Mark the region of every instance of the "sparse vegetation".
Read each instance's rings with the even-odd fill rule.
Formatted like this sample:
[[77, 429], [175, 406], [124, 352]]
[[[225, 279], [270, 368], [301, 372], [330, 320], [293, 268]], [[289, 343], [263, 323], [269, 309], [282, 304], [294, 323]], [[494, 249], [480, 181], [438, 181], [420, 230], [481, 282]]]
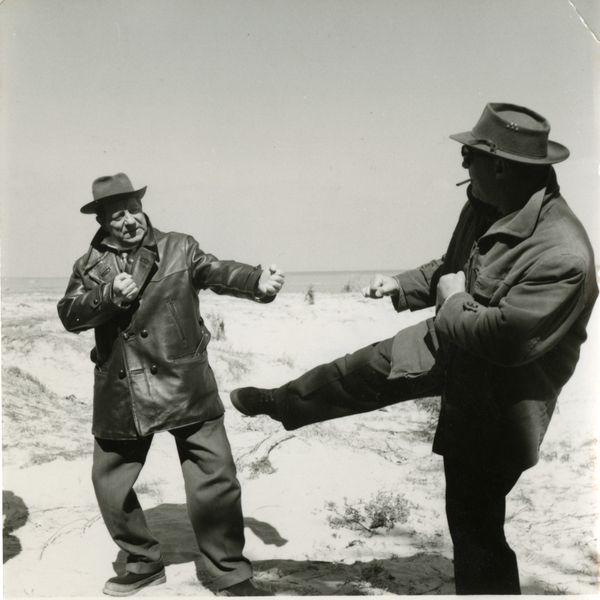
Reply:
[[[306, 560], [289, 559], [283, 549], [276, 559], [259, 566], [261, 579], [280, 595], [309, 595], [452, 594], [452, 547], [443, 511], [443, 460], [431, 454], [431, 442], [437, 421], [439, 397], [394, 405], [352, 417], [306, 426], [291, 433], [267, 416], [247, 419], [229, 410], [227, 427], [242, 483], [250, 494], [266, 494], [249, 508], [247, 516], [261, 517], [276, 527], [270, 507], [288, 501], [299, 526], [293, 552], [306, 552]], [[59, 480], [56, 489], [39, 496], [37, 474], [69, 472], [84, 465], [65, 461], [91, 462], [92, 374], [89, 352], [93, 344], [93, 330], [74, 335], [64, 331], [56, 315], [56, 297], [4, 294], [2, 307], [3, 459], [7, 490], [14, 470], [36, 466], [25, 497], [31, 509], [28, 545], [42, 547], [51, 538], [57, 545], [68, 536], [54, 535], [76, 519], [89, 524], [99, 517], [95, 506], [78, 506], [79, 496], [63, 497]], [[507, 500], [508, 539], [516, 550], [522, 570], [528, 573], [524, 594], [592, 594], [598, 590], [595, 475], [598, 444], [590, 421], [558, 418], [550, 428], [539, 465], [525, 473]], [[340, 331], [365, 335], [372, 317], [382, 329], [389, 311], [391, 328], [403, 317], [377, 303], [357, 302], [353, 295], [319, 295], [317, 307], [310, 307], [302, 289], [267, 308], [208, 294], [204, 300], [204, 313], [215, 343], [209, 347], [210, 360], [223, 396], [239, 385], [261, 384], [266, 369], [294, 369], [298, 374], [312, 363], [321, 362], [320, 341]], [[135, 488], [144, 504], [160, 504], [177, 494], [184, 501], [179, 468], [172, 474], [160, 461], [148, 466]], [[364, 479], [366, 466], [351, 465], [358, 478], [310, 479], [310, 474], [349, 454], [371, 463], [373, 476]], [[395, 496], [388, 493], [382, 515], [366, 506], [378, 504], [371, 492], [396, 483], [406, 498], [405, 512], [395, 516]], [[275, 320], [286, 341], [255, 353], [253, 338]], [[573, 395], [560, 402], [563, 413], [588, 415], [592, 399]], [[297, 504], [281, 481], [290, 476], [307, 478], [299, 482], [311, 497], [306, 506], [300, 497]], [[303, 520], [311, 509], [323, 525], [320, 530], [303, 531]], [[299, 459], [307, 465], [307, 471], [291, 472], [289, 460]], [[196, 556], [197, 548], [191, 535], [189, 545], [181, 548], [187, 556]], [[49, 494], [56, 494], [56, 508], [40, 509]], [[171, 448], [170, 436], [162, 435], [151, 452], [158, 452], [162, 443]], [[337, 504], [323, 514], [323, 504], [334, 492]], [[210, 576], [198, 574], [200, 585], [211, 590]], [[32, 578], [32, 595], [39, 595], [42, 583]], [[81, 486], [92, 486], [85, 467]], [[191, 577], [189, 586], [197, 586], [199, 581]], [[253, 515], [253, 506], [265, 511]], [[268, 497], [267, 490], [274, 490], [275, 498]], [[337, 517], [336, 527], [326, 524]], [[382, 472], [394, 474], [379, 480]], [[346, 494], [354, 499], [339, 501]]]
[[315, 302], [315, 296], [314, 285], [310, 284], [305, 295], [305, 302], [309, 305], [313, 305]]
[[344, 284], [341, 290], [341, 293], [348, 294], [346, 293], [351, 293], [359, 290], [360, 288], [359, 284], [358, 284], [354, 278], [351, 278]]
[[210, 330], [213, 340], [220, 341], [226, 339], [225, 326], [225, 322], [223, 316], [218, 312], [210, 312], [206, 315], [206, 319], [208, 322], [208, 329]]
[[326, 502], [326, 510], [334, 513], [327, 516], [327, 522], [333, 529], [345, 528], [369, 535], [377, 533], [377, 529], [384, 528], [388, 532], [392, 530], [396, 523], [402, 524], [406, 522], [410, 513], [409, 503], [403, 495], [385, 491], [380, 491], [369, 501], [358, 500], [351, 504], [345, 499], [343, 508], [339, 509], [335, 502]]
[[416, 400], [415, 403], [419, 410], [425, 412], [428, 418], [426, 425], [417, 433], [421, 436], [428, 442], [432, 442], [436, 431], [440, 409], [440, 397], [430, 397]]

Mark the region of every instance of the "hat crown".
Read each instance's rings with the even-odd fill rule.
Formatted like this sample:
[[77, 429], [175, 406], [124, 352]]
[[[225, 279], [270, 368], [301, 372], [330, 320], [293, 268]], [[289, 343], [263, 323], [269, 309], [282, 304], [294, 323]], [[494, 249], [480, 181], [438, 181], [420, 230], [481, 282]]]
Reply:
[[115, 175], [99, 177], [93, 181], [92, 190], [93, 200], [84, 205], [80, 210], [83, 214], [94, 214], [98, 210], [100, 206], [119, 199], [130, 197], [134, 197], [141, 201], [146, 191], [146, 186], [136, 191], [125, 173], [119, 173]]
[[548, 155], [548, 141], [550, 129], [550, 124], [544, 117], [527, 108], [511, 104], [490, 103], [485, 108], [478, 122], [472, 131], [472, 135], [483, 142], [492, 145], [499, 150], [520, 156], [542, 159]]
[[119, 173], [112, 176], [103, 176], [96, 179], [92, 185], [92, 191], [94, 202], [110, 196], [130, 193], [134, 193], [135, 190], [127, 175], [123, 173]]

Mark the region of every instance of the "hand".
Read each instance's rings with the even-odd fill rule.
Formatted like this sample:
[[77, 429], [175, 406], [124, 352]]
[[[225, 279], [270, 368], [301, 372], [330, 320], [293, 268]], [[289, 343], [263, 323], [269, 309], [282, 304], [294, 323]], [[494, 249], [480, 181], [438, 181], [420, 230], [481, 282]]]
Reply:
[[120, 305], [124, 303], [128, 303], [133, 301], [139, 293], [139, 289], [133, 280], [131, 274], [125, 273], [119, 273], [113, 281], [113, 295], [115, 303]]
[[269, 268], [263, 271], [259, 279], [257, 287], [262, 296], [274, 296], [280, 291], [284, 283], [285, 275], [281, 270], [277, 269], [276, 265], [272, 264]]
[[458, 273], [453, 273], [447, 274], [441, 277], [438, 283], [437, 289], [436, 306], [439, 309], [449, 297], [454, 294], [466, 291], [465, 282], [465, 275], [463, 271], [459, 271]]
[[375, 274], [371, 280], [369, 285], [363, 288], [362, 291], [363, 296], [370, 298], [379, 299], [385, 296], [389, 296], [397, 294], [399, 291], [399, 283], [395, 278], [379, 274]]

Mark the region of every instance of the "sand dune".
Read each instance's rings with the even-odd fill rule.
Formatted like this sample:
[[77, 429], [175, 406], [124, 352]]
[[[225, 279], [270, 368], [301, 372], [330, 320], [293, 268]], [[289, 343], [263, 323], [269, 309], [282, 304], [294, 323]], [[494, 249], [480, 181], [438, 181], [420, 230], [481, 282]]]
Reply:
[[[354, 294], [317, 294], [314, 305], [307, 305], [303, 294], [283, 294], [270, 307], [202, 293], [203, 311], [214, 331], [222, 320], [226, 337], [212, 340], [209, 352], [226, 407], [226, 423], [242, 483], [248, 557], [255, 563], [256, 579], [279, 595], [454, 594], [451, 545], [444, 517], [442, 462], [430, 449], [432, 416], [425, 406], [410, 402], [364, 415], [287, 432], [266, 417], [244, 418], [229, 405], [228, 391], [240, 385], [276, 386], [317, 364], [380, 339], [426, 315], [394, 313], [388, 301], [368, 301]], [[90, 480], [92, 438], [90, 433], [92, 372], [88, 356], [93, 343], [90, 332], [77, 336], [64, 332], [55, 312], [55, 296], [28, 294], [3, 297], [3, 425], [4, 593], [6, 597], [100, 597], [103, 582], [123, 566], [123, 557], [108, 535], [98, 512]], [[564, 391], [544, 444], [541, 463], [526, 473], [508, 499], [507, 535], [519, 558], [523, 590], [527, 594], [598, 594], [596, 453], [598, 321], [596, 314], [578, 371]], [[163, 544], [167, 569], [167, 584], [141, 591], [140, 596], [212, 596], [213, 592], [187, 518], [182, 480], [171, 435], [156, 435], [147, 464], [136, 487], [151, 526]], [[398, 500], [407, 519], [369, 532], [332, 525], [347, 505], [359, 509], [377, 497]]]

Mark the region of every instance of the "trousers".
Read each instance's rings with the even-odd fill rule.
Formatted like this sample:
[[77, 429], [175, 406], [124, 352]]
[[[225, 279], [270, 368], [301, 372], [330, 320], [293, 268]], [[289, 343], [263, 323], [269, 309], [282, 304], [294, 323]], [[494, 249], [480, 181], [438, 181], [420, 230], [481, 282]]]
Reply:
[[[444, 360], [439, 347], [429, 344], [430, 327], [422, 323], [400, 331], [395, 337], [371, 345], [326, 364], [320, 365], [277, 389], [275, 395], [279, 417], [285, 428], [291, 430], [313, 423], [366, 412], [404, 401], [443, 394], [444, 382]], [[447, 518], [454, 549], [455, 582], [457, 594], [520, 594], [520, 587], [516, 555], [506, 541], [504, 530], [506, 496], [518, 480], [521, 471], [483, 462], [476, 466], [471, 462], [445, 457], [446, 499]]]
[[521, 475], [521, 471], [514, 469], [473, 469], [472, 465], [453, 458], [443, 457], [446, 482], [446, 513], [454, 550], [454, 566], [456, 594], [520, 594], [519, 574], [516, 555], [507, 542], [504, 532], [506, 497]]
[[326, 364], [319, 365], [274, 392], [280, 419], [286, 430], [292, 430], [309, 424], [366, 412], [408, 400], [440, 395], [442, 391], [443, 368], [438, 357], [437, 345], [430, 343], [431, 325], [429, 320], [401, 330], [395, 337], [373, 344]]
[[[245, 542], [240, 485], [237, 479], [235, 465], [221, 415], [215, 419], [169, 431], [175, 439], [184, 479], [188, 512], [197, 542], [207, 569], [218, 591], [253, 577], [251, 562], [242, 555]], [[119, 440], [95, 439], [92, 473], [92, 479], [101, 514], [113, 540], [127, 555], [126, 570], [136, 573], [153, 573], [163, 568], [163, 558], [159, 542], [150, 531], [133, 487], [144, 465], [154, 436], [150, 435], [133, 440]]]

